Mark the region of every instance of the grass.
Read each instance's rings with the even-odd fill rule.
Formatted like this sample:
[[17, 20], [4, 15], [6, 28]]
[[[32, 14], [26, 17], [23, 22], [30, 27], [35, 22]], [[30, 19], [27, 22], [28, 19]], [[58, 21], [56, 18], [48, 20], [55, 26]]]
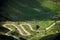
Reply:
[[30, 20], [30, 23], [34, 29], [36, 29], [36, 25], [38, 25], [42, 28], [40, 29], [44, 29], [54, 22], [55, 21], [37, 21], [33, 22], [35, 21], [31, 22]]
[[40, 35], [37, 37], [32, 38], [31, 40], [53, 40], [54, 39], [56, 35], [54, 34], [59, 33], [60, 33], [59, 31], [60, 29], [59, 30], [60, 26], [60, 23], [57, 23], [57, 24], [47, 31], [44, 32], [44, 31], [38, 34]]
[[56, 3], [53, 2], [48, 0], [49, 1], [44, 1], [42, 4], [42, 6], [49, 8], [52, 10], [56, 10], [57, 6]]
[[32, 34], [30, 35], [32, 35], [36, 34], [36, 30], [35, 32], [31, 31], [29, 27], [26, 25], [24, 25], [24, 27], [26, 30], [27, 31], [30, 33]]
[[[41, 3], [37, 2], [39, 1], [33, 0], [28, 0], [30, 1], [26, 0], [16, 0], [18, 1], [14, 0], [9, 0], [7, 3], [5, 9], [4, 7], [4, 11], [5, 11], [7, 15], [3, 15], [9, 18], [10, 19], [11, 19], [9, 23], [9, 19], [7, 22], [6, 20], [6, 24], [12, 24], [19, 25], [19, 22], [21, 25], [21, 23], [25, 24], [23, 23], [29, 23], [35, 31], [36, 29], [36, 25], [38, 25], [42, 28], [40, 29], [44, 29], [51, 25], [54, 21], [53, 19], [52, 21], [52, 18], [55, 14], [56, 7], [57, 7], [55, 3], [51, 1], [47, 0], [41, 2], [40, 0]], [[45, 31], [44, 31], [40, 33], [39, 34], [38, 36], [40, 36], [32, 39], [33, 40], [39, 40], [39, 38], [41, 38], [47, 35], [54, 33], [55, 33], [55, 32], [55, 28], [49, 29], [51, 30], [48, 30], [46, 35], [45, 35]], [[27, 25], [23, 25], [25, 29], [31, 33], [32, 35], [33, 33], [33, 36], [38, 33], [34, 32], [32, 32]], [[8, 27], [14, 30], [16, 30], [14, 26], [10, 26]], [[23, 33], [25, 32], [21, 29]], [[30, 39], [32, 36], [29, 36]], [[56, 31], [58, 29], [57, 27]], [[53, 30], [54, 30], [54, 32], [52, 31]], [[19, 27], [19, 26], [18, 25], [18, 27]], [[27, 37], [27, 39], [28, 39], [28, 38]]]

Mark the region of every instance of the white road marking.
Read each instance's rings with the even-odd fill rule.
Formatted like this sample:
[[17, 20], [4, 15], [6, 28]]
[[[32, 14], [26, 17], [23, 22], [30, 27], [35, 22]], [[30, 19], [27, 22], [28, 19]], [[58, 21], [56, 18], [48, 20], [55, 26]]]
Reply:
[[56, 24], [57, 23], [53, 23], [53, 24], [46, 28], [46, 30], [48, 30]]
[[53, 24], [46, 28], [46, 30], [48, 30], [53, 27], [56, 23], [60, 23], [60, 21], [57, 21], [53, 23]]
[[[35, 30], [34, 30], [30, 24], [28, 23], [24, 24], [20, 24], [20, 27], [15, 26], [17, 25], [11, 24], [7, 24], [1, 25], [6, 28], [7, 28], [11, 31], [14, 30], [10, 28], [5, 25], [13, 25], [16, 29], [17, 27], [17, 29], [21, 35], [26, 36], [31, 35], [28, 31], [27, 32], [23, 26], [24, 25], [28, 25], [28, 26], [32, 32], [33, 31], [37, 31]], [[54, 26], [55, 24], [60, 22], [60, 21], [58, 21], [54, 23], [53, 24], [46, 28], [46, 30], [48, 30]], [[26, 34], [23, 34], [20, 28], [21, 27]]]
[[34, 30], [30, 24], [28, 23], [24, 24], [20, 24], [23, 25], [28, 25], [28, 26], [32, 32], [33, 31], [37, 31], [35, 30]]
[[5, 25], [11, 25], [9, 24], [5, 24], [3, 25], [2, 26], [10, 30], [11, 31], [13, 30]]
[[10, 28], [5, 25], [13, 25], [16, 29], [17, 27], [17, 29], [21, 35], [25, 36], [32, 35], [28, 32], [20, 25], [22, 29], [23, 29], [25, 33], [26, 33], [28, 34], [23, 34], [20, 28], [13, 24], [4, 24], [3, 27], [7, 28], [11, 31], [14, 30]]
[[23, 24], [20, 24], [20, 26], [24, 31], [24, 32], [28, 34], [26, 35], [31, 35], [28, 31], [27, 32], [23, 26]]

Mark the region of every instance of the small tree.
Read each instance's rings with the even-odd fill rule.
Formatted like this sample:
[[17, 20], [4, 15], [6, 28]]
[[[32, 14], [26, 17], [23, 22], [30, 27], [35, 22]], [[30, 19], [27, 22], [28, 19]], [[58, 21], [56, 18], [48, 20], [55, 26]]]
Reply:
[[38, 25], [36, 25], [36, 29], [39, 29], [41, 27]]

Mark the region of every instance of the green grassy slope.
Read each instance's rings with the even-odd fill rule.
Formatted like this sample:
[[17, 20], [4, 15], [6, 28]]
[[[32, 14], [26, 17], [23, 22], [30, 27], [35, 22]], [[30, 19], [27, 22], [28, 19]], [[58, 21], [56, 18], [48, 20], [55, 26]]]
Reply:
[[[47, 4], [46, 5], [44, 4], [45, 3], [44, 1], [41, 3], [38, 2], [37, 0], [34, 0], [32, 1], [32, 0], [30, 0], [28, 1], [28, 0], [18, 0], [16, 1], [16, 0], [10, 0], [6, 3], [6, 6], [4, 10], [5, 10], [7, 19], [8, 18], [11, 19], [13, 22], [18, 22], [19, 21], [21, 22], [21, 21], [24, 21], [27, 22], [30, 21], [30, 22], [33, 22], [30, 24], [35, 25], [38, 24], [38, 25], [41, 25], [41, 27], [46, 27], [49, 26], [52, 23], [53, 20], [52, 20], [52, 18], [55, 15], [55, 12], [50, 9], [50, 8], [54, 8], [56, 5], [54, 7], [53, 6], [50, 7], [50, 6], [48, 7], [48, 5], [50, 5], [50, 3], [46, 1], [46, 3], [49, 3], [49, 4]], [[51, 3], [51, 5], [55, 3]], [[42, 5], [44, 5], [43, 7]], [[47, 6], [46, 8], [45, 6]], [[51, 19], [52, 21], [50, 21]], [[55, 9], [52, 9], [55, 10]], [[49, 20], [47, 21], [47, 20]], [[5, 16], [5, 15], [4, 15]], [[33, 24], [32, 23], [33, 23]], [[48, 24], [48, 25], [47, 25]]]
[[[45, 30], [45, 28], [46, 28], [56, 21], [57, 20], [53, 20], [56, 15], [57, 11], [56, 13], [56, 11], [60, 9], [58, 7], [60, 6], [57, 6], [56, 2], [55, 2], [48, 0], [8, 0], [5, 4], [3, 8], [4, 12], [3, 14], [5, 15], [2, 15], [10, 20], [8, 20], [4, 21], [8, 24], [12, 24], [19, 25], [19, 22], [21, 25], [21, 23], [25, 24], [23, 23], [29, 23], [32, 27], [35, 31], [36, 29], [36, 25], [38, 25], [42, 28], [41, 29]], [[33, 38], [31, 40], [38, 40], [42, 37], [50, 34], [52, 34], [56, 33], [56, 31], [58, 28], [57, 29], [53, 28], [47, 31], [47, 35], [46, 33], [45, 31], [44, 31], [40, 33], [33, 32], [29, 29], [27, 25], [24, 25], [25, 29], [31, 33], [32, 35], [32, 36], [23, 37], [25, 36], [22, 37], [29, 39], [30, 38]], [[12, 29], [15, 30], [16, 30], [15, 27], [11, 26]], [[39, 36], [40, 37], [34, 37], [37, 33]], [[58, 16], [60, 13], [57, 14]], [[53, 30], [52, 32], [50, 31]], [[34, 38], [31, 37], [33, 36]], [[18, 27], [19, 27], [19, 26], [18, 25]], [[54, 32], [53, 33], [53, 31], [54, 31]], [[28, 37], [28, 38], [27, 38], [27, 37]]]

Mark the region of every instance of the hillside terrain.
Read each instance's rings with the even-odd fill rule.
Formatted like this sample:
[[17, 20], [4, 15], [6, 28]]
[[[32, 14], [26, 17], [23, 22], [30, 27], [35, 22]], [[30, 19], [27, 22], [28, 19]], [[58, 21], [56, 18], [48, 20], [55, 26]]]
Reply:
[[[56, 33], [60, 33], [60, 1], [58, 0], [0, 0], [0, 34], [2, 34], [14, 37], [15, 38], [18, 40], [23, 39], [21, 40], [26, 40], [24, 39], [29, 40], [46, 40], [46, 39], [43, 38], [47, 37], [47, 40], [52, 40], [53, 40], [53, 39], [54, 38], [56, 37], [52, 36], [53, 37], [52, 39], [49, 39], [47, 36], [51, 35], [55, 35]], [[5, 30], [2, 30], [3, 29]]]

